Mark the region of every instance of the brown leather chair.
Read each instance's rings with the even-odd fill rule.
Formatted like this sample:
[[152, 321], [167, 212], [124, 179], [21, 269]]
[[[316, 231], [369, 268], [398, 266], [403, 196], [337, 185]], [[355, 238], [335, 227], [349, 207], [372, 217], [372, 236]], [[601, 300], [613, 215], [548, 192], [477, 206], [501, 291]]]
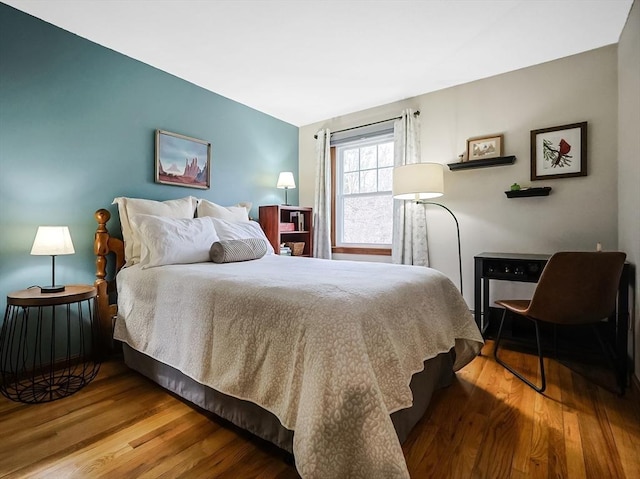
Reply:
[[[543, 392], [546, 387], [546, 382], [540, 338], [539, 321], [564, 325], [595, 324], [612, 315], [615, 310], [617, 291], [625, 260], [627, 254], [620, 252], [558, 252], [549, 259], [542, 273], [531, 300], [497, 300], [497, 304], [505, 308], [497, 337], [495, 342], [494, 357], [496, 361], [536, 391]], [[537, 386], [501, 360], [498, 355], [503, 325], [507, 314], [516, 314], [533, 321], [535, 326], [536, 340], [540, 366], [541, 386]]]

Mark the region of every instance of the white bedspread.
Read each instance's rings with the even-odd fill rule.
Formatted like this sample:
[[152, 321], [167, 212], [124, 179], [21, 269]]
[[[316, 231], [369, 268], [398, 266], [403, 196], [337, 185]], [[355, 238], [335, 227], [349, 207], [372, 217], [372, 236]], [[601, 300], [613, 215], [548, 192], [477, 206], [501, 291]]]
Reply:
[[429, 268], [372, 263], [297, 258], [268, 255], [259, 260], [227, 264], [208, 263], [165, 266], [143, 270], [133, 265], [118, 274], [118, 315], [115, 338], [209, 386], [228, 395], [252, 401], [275, 414], [286, 428], [294, 430], [294, 452], [297, 467], [303, 478], [408, 478], [406, 463], [389, 414], [412, 405], [411, 376], [423, 368], [423, 361], [456, 347], [456, 371], [472, 360], [479, 351], [483, 341], [466, 304], [454, 285], [442, 274]]

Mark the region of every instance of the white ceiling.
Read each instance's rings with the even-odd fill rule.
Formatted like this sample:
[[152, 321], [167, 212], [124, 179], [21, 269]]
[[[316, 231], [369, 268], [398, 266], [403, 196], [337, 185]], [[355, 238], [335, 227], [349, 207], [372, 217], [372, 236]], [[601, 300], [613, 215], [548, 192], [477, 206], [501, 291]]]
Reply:
[[582, 52], [617, 42], [634, 0], [235, 0], [1, 0], [5, 3], [83, 37], [297, 126], [307, 124]]

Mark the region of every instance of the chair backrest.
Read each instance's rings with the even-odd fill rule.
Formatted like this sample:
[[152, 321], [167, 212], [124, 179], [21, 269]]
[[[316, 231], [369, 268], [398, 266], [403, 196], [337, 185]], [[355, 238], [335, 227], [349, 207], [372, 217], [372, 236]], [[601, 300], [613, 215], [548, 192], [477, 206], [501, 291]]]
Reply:
[[566, 324], [593, 323], [608, 317], [615, 311], [617, 290], [625, 260], [627, 254], [620, 252], [558, 252], [551, 257], [545, 267], [536, 288], [528, 310], [528, 316], [541, 320], [555, 323]]

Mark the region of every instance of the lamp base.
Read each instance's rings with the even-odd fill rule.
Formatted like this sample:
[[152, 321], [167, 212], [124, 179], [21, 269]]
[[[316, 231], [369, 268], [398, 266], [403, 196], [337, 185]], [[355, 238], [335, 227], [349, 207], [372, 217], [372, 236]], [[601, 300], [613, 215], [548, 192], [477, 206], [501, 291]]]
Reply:
[[53, 286], [40, 287], [41, 291], [41, 293], [54, 293], [61, 292], [65, 291], [65, 286], [63, 285], [51, 285]]

